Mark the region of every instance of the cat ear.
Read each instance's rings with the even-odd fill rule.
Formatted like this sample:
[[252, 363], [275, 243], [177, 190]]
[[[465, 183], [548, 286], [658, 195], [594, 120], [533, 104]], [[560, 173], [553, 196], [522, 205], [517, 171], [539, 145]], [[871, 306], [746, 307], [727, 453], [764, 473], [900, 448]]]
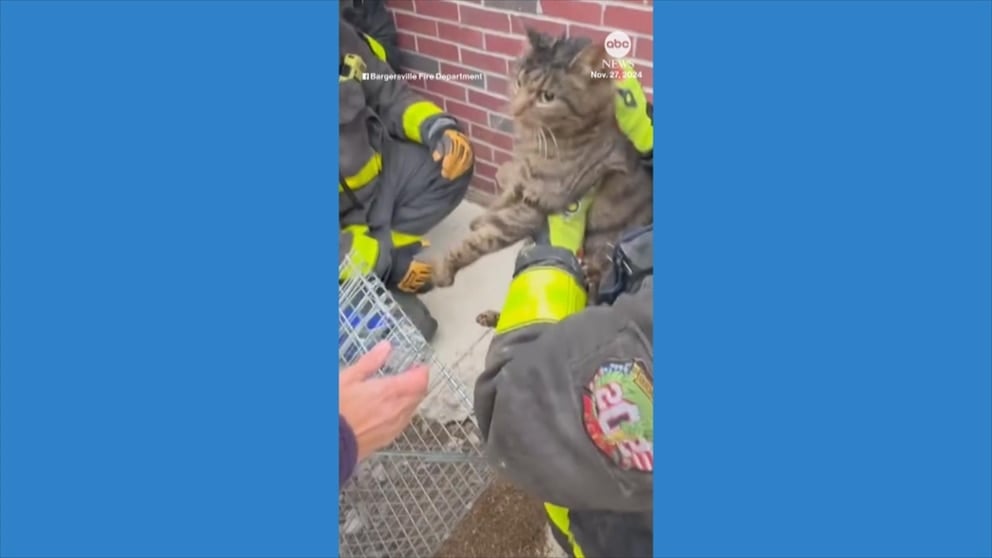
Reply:
[[527, 38], [527, 41], [531, 50], [543, 47], [546, 39], [544, 35], [538, 31], [530, 27], [526, 27], [525, 30]]
[[604, 43], [594, 43], [588, 45], [577, 54], [570, 64], [570, 68], [577, 69], [582, 72], [589, 72], [599, 69], [607, 58], [607, 54]]

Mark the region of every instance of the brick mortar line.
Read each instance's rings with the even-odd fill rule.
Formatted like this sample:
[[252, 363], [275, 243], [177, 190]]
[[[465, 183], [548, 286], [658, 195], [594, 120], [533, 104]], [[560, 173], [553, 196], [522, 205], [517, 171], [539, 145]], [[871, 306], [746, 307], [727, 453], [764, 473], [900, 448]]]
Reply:
[[[475, 81], [467, 82], [444, 82], [450, 83], [464, 87], [468, 91], [474, 91], [492, 97], [509, 102], [509, 99], [504, 95], [496, 93], [492, 91], [475, 85]], [[458, 102], [466, 103], [469, 101], [451, 97], [447, 95], [424, 88], [423, 91], [441, 96], [447, 99], [451, 99]], [[482, 107], [480, 108], [498, 115], [503, 116], [503, 114], [488, 108]], [[653, 93], [653, 86], [643, 86], [644, 91]], [[470, 68], [468, 69], [479, 70], [478, 68]], [[413, 88], [417, 90], [421, 89], [417, 87]], [[460, 62], [456, 64], [462, 65]], [[482, 73], [486, 73], [484, 70]]]
[[[484, 54], [501, 58], [512, 61], [517, 58], [516, 57], [497, 52], [476, 49], [476, 47], [466, 46], [438, 36], [431, 36], [412, 31], [404, 31], [404, 33], [411, 36], [415, 39], [420, 38], [425, 38], [443, 43], [447, 45], [454, 46], [460, 50], [465, 49], [478, 54]], [[643, 59], [631, 58], [631, 61], [644, 64], [653, 67], [653, 62], [648, 61]], [[518, 39], [521, 37], [513, 34], [501, 38]], [[452, 59], [447, 61], [455, 62]]]
[[[470, 91], [474, 91], [509, 101], [509, 99], [502, 94], [496, 93], [492, 91], [475, 85], [476, 81], [462, 82], [452, 81], [454, 82], [445, 82], [459, 85]], [[428, 93], [434, 94], [460, 102], [467, 103], [467, 101], [452, 98], [446, 95], [424, 88], [423, 90]], [[653, 93], [653, 86], [649, 85], [642, 85], [645, 92]], [[488, 75], [486, 71], [476, 68], [469, 67], [470, 70], [478, 70], [482, 73]], [[461, 63], [442, 59], [441, 62], [450, 62], [459, 65], [464, 65]], [[494, 112], [490, 109], [483, 108], [482, 110]], [[420, 90], [420, 88], [414, 87], [414, 89]]]
[[[481, 86], [475, 84], [479, 83], [475, 79], [470, 81], [454, 81], [444, 82], [459, 85], [469, 90], [496, 96], [497, 94]], [[488, 76], [489, 72], [484, 70], [466, 65], [460, 61], [430, 57], [421, 53], [417, 52], [419, 55], [434, 59], [441, 63], [448, 63], [460, 66], [464, 66], [469, 70], [474, 70]], [[507, 79], [505, 76], [500, 79]], [[428, 90], [428, 92], [435, 93], [433, 92]], [[451, 98], [446, 96], [445, 96], [445, 98]], [[452, 99], [457, 101], [459, 99]]]
[[[468, 65], [459, 60], [455, 60], [444, 58], [439, 58], [427, 55], [420, 52], [415, 51], [413, 53], [438, 61], [440, 63], [447, 63], [462, 66], [469, 70], [475, 70], [487, 76], [492, 75], [500, 79], [509, 79], [508, 76], [502, 76], [484, 69]], [[497, 97], [504, 95], [500, 93], [496, 93], [484, 87], [477, 85], [477, 80], [473, 80], [464, 82], [456, 81], [448, 82], [456, 84], [471, 90]], [[636, 63], [643, 63], [653, 70], [653, 65], [646, 61], [635, 59], [631, 60]], [[653, 93], [653, 86], [647, 85], [643, 85], [644, 91]], [[450, 45], [455, 43], [446, 43]]]
[[[472, 142], [480, 144], [490, 149], [495, 152], [499, 152], [507, 155], [512, 156], [512, 152], [499, 147], [495, 145], [480, 139], [472, 138]], [[512, 137], [509, 133], [499, 130], [492, 128], [487, 127], [489, 130], [505, 135]]]
[[[590, 24], [554, 16], [549, 16], [542, 14], [530, 14], [518, 12], [511, 13], [492, 9], [481, 6], [469, 5], [469, 7], [480, 9], [496, 15], [511, 15], [567, 25], [579, 25], [596, 29], [602, 31], [614, 31], [622, 29], [611, 28], [602, 24]], [[444, 19], [434, 16], [425, 15], [420, 13], [399, 8], [391, 8], [391, 12], [414, 16], [437, 23], [456, 24], [460, 23], [470, 29], [479, 30], [506, 38], [517, 38], [521, 36], [494, 30], [488, 30], [484, 28], [466, 24], [460, 21], [461, 14], [459, 12], [459, 20]], [[653, 39], [653, 35], [635, 32], [627, 32], [631, 37]], [[645, 13], [654, 13], [650, 10], [645, 10]]]
[[[561, 19], [560, 16], [553, 16], [543, 13], [543, 4], [539, 3], [542, 9], [542, 13], [519, 12], [511, 9], [502, 9], [496, 8], [486, 5], [477, 5], [459, 1], [451, 2], [458, 6], [466, 5], [473, 8], [492, 13], [514, 13], [528, 17], [545, 17], [555, 19]], [[607, 7], [618, 7], [625, 8], [644, 13], [654, 13], [651, 4], [632, 4], [624, 2], [619, 2], [599, 3], [594, 0], [585, 0], [591, 4], [596, 4], [603, 8], [603, 15]]]
[[[501, 58], [507, 61], [514, 61], [517, 57], [495, 52], [480, 50], [474, 47], [464, 46], [446, 41], [442, 41], [450, 45], [456, 46], [460, 50], [467, 50], [479, 54], [484, 54]], [[645, 60], [635, 59], [632, 58], [631, 61], [644, 63], [653, 66], [653, 64]]]
[[[464, 99], [455, 98], [445, 94], [430, 90], [425, 88], [413, 87], [413, 89], [419, 92], [438, 96], [450, 100], [471, 106], [480, 110], [499, 116], [506, 117], [503, 113], [484, 107], [471, 105], [467, 97]], [[469, 84], [474, 82], [463, 83], [459, 82], [450, 82], [459, 84], [468, 90], [484, 94], [501, 99], [509, 100], [491, 91]], [[643, 86], [644, 93], [653, 95], [653, 86]], [[502, 133], [507, 133], [495, 128], [489, 128]]]
[[[473, 47], [460, 45], [460, 44], [436, 37], [432, 37], [421, 34], [410, 32], [405, 32], [416, 37], [421, 37], [431, 39], [459, 49], [459, 55], [461, 50], [465, 50], [477, 54], [481, 54], [496, 57], [506, 61], [514, 61], [516, 57], [497, 52], [482, 50]], [[455, 60], [427, 55], [420, 52], [415, 53], [427, 57], [458, 64], [464, 65], [465, 63], [460, 60]], [[653, 68], [653, 62], [641, 59], [632, 58], [628, 59], [636, 64], [641, 64]]]

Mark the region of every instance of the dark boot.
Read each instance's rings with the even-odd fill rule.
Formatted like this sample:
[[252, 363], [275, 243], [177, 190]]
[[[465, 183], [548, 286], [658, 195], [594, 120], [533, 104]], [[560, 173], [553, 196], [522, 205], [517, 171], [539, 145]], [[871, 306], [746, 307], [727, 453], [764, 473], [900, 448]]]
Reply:
[[438, 323], [431, 315], [425, 304], [415, 295], [395, 290], [394, 289], [391, 293], [403, 311], [412, 322], [427, 341], [431, 342], [438, 328]]

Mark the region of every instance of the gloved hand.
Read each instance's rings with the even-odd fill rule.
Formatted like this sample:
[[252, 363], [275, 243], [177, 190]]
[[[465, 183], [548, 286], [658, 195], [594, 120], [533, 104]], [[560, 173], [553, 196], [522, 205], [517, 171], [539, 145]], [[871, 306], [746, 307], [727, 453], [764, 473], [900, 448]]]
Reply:
[[375, 273], [380, 276], [387, 287], [394, 288], [407, 293], [416, 294], [427, 292], [433, 287], [430, 282], [432, 271], [430, 264], [419, 260], [415, 257], [429, 244], [425, 240], [396, 233], [391, 234], [391, 248], [386, 259], [379, 257], [382, 247], [380, 242], [368, 232], [368, 228], [363, 225], [353, 225], [345, 228], [339, 235], [339, 266], [346, 255], [350, 257], [351, 265], [340, 271], [339, 280], [344, 281], [354, 273], [364, 274]]
[[455, 180], [463, 176], [473, 168], [474, 162], [474, 153], [468, 138], [460, 131], [452, 126], [438, 131], [428, 144], [432, 152], [433, 161], [441, 163], [441, 176], [447, 180]]
[[651, 154], [653, 150], [653, 120], [649, 110], [649, 106], [642, 87], [636, 76], [636, 71], [632, 65], [630, 71], [626, 72], [626, 79], [616, 81], [618, 93], [615, 103], [615, 112], [620, 129], [628, 138], [639, 152], [643, 155]]
[[514, 274], [504, 305], [496, 320], [496, 331], [497, 335], [539, 324], [555, 323], [585, 308], [588, 300], [583, 273], [577, 257], [584, 242], [587, 216], [594, 196], [590, 194], [561, 214], [549, 216], [545, 230], [535, 238], [535, 244], [524, 248], [517, 257]]
[[391, 253], [391, 262], [389, 270], [385, 278], [386, 285], [406, 293], [415, 294], [425, 293], [434, 287], [431, 283], [432, 267], [429, 263], [415, 258], [427, 245], [426, 241], [421, 240], [402, 246], [394, 247]]

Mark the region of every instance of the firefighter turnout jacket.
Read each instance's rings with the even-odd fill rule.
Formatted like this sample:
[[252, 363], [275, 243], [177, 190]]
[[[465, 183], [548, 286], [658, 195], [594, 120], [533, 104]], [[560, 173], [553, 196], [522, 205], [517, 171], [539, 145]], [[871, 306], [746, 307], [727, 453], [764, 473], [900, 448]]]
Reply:
[[[651, 557], [653, 443], [653, 316], [652, 311], [653, 271], [642, 272], [609, 306], [585, 307], [586, 296], [578, 264], [569, 251], [538, 244], [521, 252], [483, 372], [475, 387], [475, 408], [486, 443], [487, 460], [504, 476], [529, 493], [546, 501], [547, 514], [558, 530], [559, 540], [575, 557]], [[650, 229], [636, 240], [640, 268], [652, 270]]]
[[[360, 32], [347, 22], [340, 21], [341, 60], [340, 65], [340, 121], [339, 160], [341, 175], [340, 194], [346, 186], [351, 189], [362, 203], [367, 203], [374, 195], [374, 183], [382, 169], [383, 135], [424, 144], [435, 135], [437, 130], [455, 125], [455, 120], [434, 103], [420, 96], [397, 75], [385, 61], [385, 51], [372, 37]], [[342, 197], [341, 201], [346, 208], [350, 200]]]

